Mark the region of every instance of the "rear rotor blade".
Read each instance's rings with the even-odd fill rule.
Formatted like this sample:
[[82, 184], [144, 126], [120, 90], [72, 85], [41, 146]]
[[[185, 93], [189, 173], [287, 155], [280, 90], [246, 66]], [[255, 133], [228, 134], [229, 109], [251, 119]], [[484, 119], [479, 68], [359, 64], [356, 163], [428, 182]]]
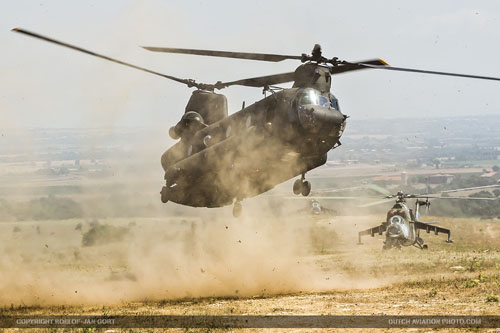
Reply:
[[143, 48], [150, 51], [183, 54], [196, 55], [218, 57], [232, 58], [252, 60], [275, 62], [279, 62], [288, 59], [296, 59], [300, 60], [301, 56], [270, 54], [256, 53], [238, 52], [220, 51], [212, 50], [190, 49], [159, 47], [143, 46]]
[[265, 76], [256, 77], [227, 82], [218, 82], [215, 86], [218, 90], [229, 86], [236, 85], [255, 87], [261, 87], [270, 86], [287, 82], [294, 81], [295, 73], [293, 72], [287, 72], [289, 73], [284, 73]]
[[100, 58], [116, 63], [129, 67], [153, 74], [181, 83], [188, 85], [189, 87], [193, 86], [202, 88], [207, 85], [200, 84], [196, 83], [192, 80], [179, 78], [154, 71], [141, 67], [131, 64], [96, 53], [64, 42], [58, 41], [48, 37], [32, 32], [25, 30], [21, 28], [15, 28], [10, 31], [21, 33], [35, 38], [36, 38], [59, 45], [65, 47], [81, 52]]
[[415, 69], [409, 68], [398, 67], [386, 66], [382, 66], [364, 62], [357, 64], [366, 68], [379, 69], [407, 72], [419, 73], [428, 74], [439, 75], [459, 77], [479, 79], [500, 81], [500, 78], [494, 77], [474, 75], [455, 73], [435, 71]]

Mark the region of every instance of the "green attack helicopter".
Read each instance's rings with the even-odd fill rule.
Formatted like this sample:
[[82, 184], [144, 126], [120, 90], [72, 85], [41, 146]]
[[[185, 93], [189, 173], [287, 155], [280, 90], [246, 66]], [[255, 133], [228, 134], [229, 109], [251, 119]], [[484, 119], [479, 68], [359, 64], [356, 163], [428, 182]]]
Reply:
[[[358, 244], [362, 244], [361, 237], [365, 235], [371, 235], [373, 238], [375, 234], [382, 235], [385, 231], [386, 237], [384, 242], [383, 249], [400, 248], [404, 246], [414, 246], [423, 249], [427, 249], [428, 247], [420, 236], [420, 231], [424, 229], [427, 233], [434, 232], [435, 236], [440, 233], [447, 234], [447, 243], [451, 243], [451, 232], [449, 229], [433, 225], [439, 222], [424, 222], [420, 220], [420, 208], [425, 206], [428, 211], [430, 204], [429, 199], [450, 199], [473, 200], [487, 200], [494, 201], [499, 199], [495, 198], [465, 197], [461, 196], [455, 197], [441, 197], [436, 195], [440, 193], [447, 193], [463, 191], [478, 190], [487, 188], [500, 187], [500, 185], [490, 185], [484, 186], [444, 191], [434, 194], [406, 194], [400, 191], [396, 194], [386, 196], [384, 200], [360, 206], [365, 207], [381, 204], [396, 198], [396, 202], [387, 213], [386, 221], [375, 227], [358, 232]], [[406, 202], [407, 199], [415, 199], [415, 208], [413, 211]]]

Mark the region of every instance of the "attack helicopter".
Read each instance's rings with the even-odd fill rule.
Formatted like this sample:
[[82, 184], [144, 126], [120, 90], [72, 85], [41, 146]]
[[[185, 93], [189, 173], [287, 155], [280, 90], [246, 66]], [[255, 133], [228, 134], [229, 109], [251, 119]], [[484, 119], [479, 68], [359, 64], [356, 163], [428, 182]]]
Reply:
[[[341, 112], [338, 101], [331, 91], [332, 75], [365, 69], [380, 69], [500, 81], [500, 78], [423, 70], [390, 66], [382, 59], [351, 62], [334, 57], [329, 59], [323, 56], [321, 46], [316, 43], [311, 54], [290, 55], [153, 47], [143, 47], [149, 51], [276, 62], [287, 60], [299, 60], [302, 64], [292, 72], [207, 84], [164, 74], [103, 55], [20, 28], [16, 28], [12, 31], [49, 42], [132, 68], [163, 77], [195, 89], [186, 106], [183, 116], [177, 124], [169, 129], [170, 136], [178, 141], [161, 156], [161, 164], [164, 171], [165, 184], [161, 190], [161, 201], [165, 203], [169, 201], [194, 207], [220, 207], [233, 204], [233, 216], [240, 216], [242, 209], [241, 201], [268, 191], [278, 184], [299, 176], [293, 185], [293, 194], [308, 196], [311, 190], [311, 183], [304, 178], [307, 172], [326, 163], [328, 151], [341, 146], [340, 139], [345, 129], [348, 116]], [[228, 116], [226, 95], [214, 92], [235, 85], [263, 88], [270, 95]], [[275, 85], [293, 82], [292, 88], [280, 88]]]
[[336, 210], [328, 208], [323, 205], [316, 199], [309, 199], [307, 202], [305, 207], [294, 211], [290, 214], [297, 214], [320, 217], [318, 216], [329, 217], [333, 217], [338, 215], [338, 212]]
[[[385, 231], [386, 237], [384, 242], [383, 249], [400, 248], [403, 246], [414, 246], [421, 249], [427, 249], [428, 247], [420, 236], [420, 230], [425, 230], [427, 233], [434, 232], [435, 236], [441, 233], [447, 234], [447, 243], [452, 243], [451, 230], [434, 225], [439, 222], [426, 222], [420, 221], [420, 208], [424, 207], [428, 210], [431, 204], [429, 199], [452, 199], [475, 200], [499, 200], [495, 198], [465, 197], [438, 197], [432, 194], [426, 194], [422, 195], [416, 194], [406, 194], [400, 191], [395, 194], [386, 196], [384, 200], [360, 206], [361, 207], [366, 207], [383, 203], [396, 197], [396, 202], [387, 213], [386, 221], [383, 222], [378, 226], [358, 232], [358, 244], [362, 244], [361, 237], [365, 235], [371, 235], [373, 238], [375, 234], [382, 235]], [[473, 190], [496, 187], [500, 185], [490, 185], [486, 186], [460, 189], [438, 192], [441, 193], [447, 193]], [[406, 201], [408, 199], [416, 199], [414, 211], [409, 207]]]

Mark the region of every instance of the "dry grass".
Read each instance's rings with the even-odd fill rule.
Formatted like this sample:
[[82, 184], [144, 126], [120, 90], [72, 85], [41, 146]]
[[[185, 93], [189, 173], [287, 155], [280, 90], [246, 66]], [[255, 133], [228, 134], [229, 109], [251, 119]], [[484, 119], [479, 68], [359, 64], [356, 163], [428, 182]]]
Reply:
[[[311, 280], [302, 281], [296, 288], [271, 288], [282, 283], [285, 275], [274, 276], [267, 271], [272, 269], [257, 247], [250, 246], [247, 251], [240, 251], [236, 246], [244, 246], [245, 242], [258, 241], [245, 233], [269, 221], [261, 219], [257, 222], [245, 222], [249, 229], [236, 225], [234, 220], [224, 220], [216, 224], [193, 229], [198, 221], [172, 221], [145, 219], [119, 219], [103, 221], [111, 225], [128, 227], [135, 238], [127, 238], [121, 242], [89, 247], [81, 247], [82, 234], [91, 227], [88, 222], [80, 220], [6, 223], [0, 224], [0, 234], [4, 256], [0, 262], [2, 272], [9, 263], [18, 268], [25, 267], [23, 273], [63, 276], [76, 284], [83, 281], [91, 289], [97, 284], [108, 284], [114, 291], [109, 294], [110, 304], [92, 302], [92, 298], [86, 298], [81, 302], [61, 302], [25, 297], [20, 303], [3, 299], [1, 314], [82, 314], [105, 315], [232, 315], [236, 314], [273, 315], [304, 314], [361, 315], [373, 314], [380, 315], [428, 314], [445, 315], [500, 315], [500, 275], [500, 222], [491, 220], [442, 219], [442, 225], [451, 229], [455, 243], [446, 244], [444, 235], [422, 234], [430, 250], [423, 251], [416, 248], [382, 251], [382, 237], [365, 237], [363, 246], [356, 245], [357, 231], [374, 224], [379, 216], [341, 217], [326, 220], [298, 219], [283, 219], [269, 231], [269, 235], [258, 242], [275, 240], [277, 248], [290, 246], [294, 252], [267, 251], [267, 257], [287, 255], [286, 261], [293, 252], [294, 265], [284, 266], [289, 275], [300, 274], [300, 279], [305, 280], [304, 269], [311, 270]], [[225, 251], [237, 251], [241, 262], [249, 261], [248, 272], [233, 273], [235, 287], [229, 292], [222, 290], [205, 293], [165, 293], [157, 284], [157, 297], [139, 293], [132, 297], [116, 297], [116, 293], [125, 293], [120, 287], [141, 289], [141, 282], [155, 283], [169, 280], [149, 280], [143, 274], [165, 274], [161, 267], [136, 273], [130, 266], [130, 244], [142, 239], [138, 234], [153, 231], [156, 236], [151, 242], [161, 240], [166, 243], [181, 240], [177, 251], [187, 251], [200, 266], [204, 263], [198, 259], [223, 261], [238, 268], [245, 267], [226, 259]], [[187, 236], [199, 232], [204, 235], [219, 227], [218, 232], [235, 229], [227, 235], [233, 245], [218, 252], [210, 245], [213, 239], [202, 237], [191, 238]], [[225, 274], [210, 267], [216, 262], [206, 262], [204, 266], [184, 272], [195, 275], [190, 280], [211, 286], [204, 278], [210, 273], [214, 279]], [[267, 276], [267, 280], [262, 280], [258, 292], [250, 288], [247, 293], [244, 286], [260, 276]], [[4, 276], [0, 281], [2, 287], [13, 288], [12, 281], [29, 281], [17, 278], [8, 280]], [[280, 239], [285, 230], [289, 231], [295, 243], [291, 245], [292, 238]], [[153, 249], [140, 255], [160, 255]], [[254, 260], [263, 260], [262, 264], [254, 267]], [[50, 283], [41, 283], [39, 287], [51, 287]], [[13, 232], [13, 226], [18, 226], [20, 231]], [[210, 256], [205, 256], [203, 251], [211, 252]], [[75, 228], [81, 222], [82, 229]], [[181, 256], [184, 261], [190, 256]]]

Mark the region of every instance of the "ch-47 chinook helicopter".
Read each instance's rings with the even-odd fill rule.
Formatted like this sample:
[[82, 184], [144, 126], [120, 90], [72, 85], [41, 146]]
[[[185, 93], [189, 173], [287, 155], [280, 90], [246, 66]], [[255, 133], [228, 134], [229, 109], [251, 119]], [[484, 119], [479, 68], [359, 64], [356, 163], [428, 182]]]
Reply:
[[[500, 78], [393, 67], [381, 59], [353, 62], [323, 57], [321, 47], [316, 43], [311, 55], [288, 55], [151, 47], [144, 48], [151, 51], [275, 62], [289, 59], [302, 61], [301, 65], [293, 72], [208, 84], [201, 83], [164, 74], [134, 65], [16, 27], [14, 31], [126, 66], [160, 76], [197, 89], [193, 92], [180, 121], [169, 130], [170, 136], [179, 140], [160, 157], [166, 183], [161, 190], [161, 200], [165, 203], [169, 201], [195, 207], [221, 207], [234, 203], [233, 216], [241, 215], [241, 200], [258, 195], [289, 179], [300, 176], [293, 185], [294, 194], [308, 196], [312, 186], [304, 179], [307, 172], [324, 164], [327, 159], [327, 152], [339, 146], [347, 118], [340, 110], [337, 98], [331, 92], [332, 75], [363, 69], [381, 69], [452, 76], [500, 81]], [[260, 87], [271, 94], [267, 97], [228, 116], [226, 96], [214, 92], [234, 85]], [[284, 89], [274, 85], [293, 82], [292, 88]]]
[[[436, 235], [443, 233], [448, 235], [446, 242], [451, 243], [451, 230], [434, 225], [438, 222], [424, 222], [420, 221], [420, 207], [430, 208], [430, 203], [429, 199], [453, 199], [476, 200], [499, 200], [495, 198], [465, 197], [437, 197], [430, 194], [423, 195], [407, 194], [400, 191], [396, 194], [387, 196], [386, 199], [390, 200], [396, 197], [396, 201], [392, 208], [388, 211], [386, 220], [378, 226], [362, 231], [358, 232], [358, 244], [361, 244], [361, 237], [365, 235], [371, 235], [373, 238], [375, 234], [382, 235], [385, 231], [386, 237], [384, 242], [383, 249], [400, 248], [403, 246], [415, 246], [421, 249], [427, 249], [428, 247], [420, 236], [420, 230], [424, 230], [428, 233], [432, 232]], [[496, 187], [500, 185], [490, 185], [486, 186], [453, 190], [438, 192], [445, 193], [474, 190]], [[415, 204], [415, 210], [410, 209], [405, 199], [416, 199]], [[384, 203], [388, 200], [383, 200], [371, 204], [367, 204], [359, 207], [367, 207], [371, 205]]]

